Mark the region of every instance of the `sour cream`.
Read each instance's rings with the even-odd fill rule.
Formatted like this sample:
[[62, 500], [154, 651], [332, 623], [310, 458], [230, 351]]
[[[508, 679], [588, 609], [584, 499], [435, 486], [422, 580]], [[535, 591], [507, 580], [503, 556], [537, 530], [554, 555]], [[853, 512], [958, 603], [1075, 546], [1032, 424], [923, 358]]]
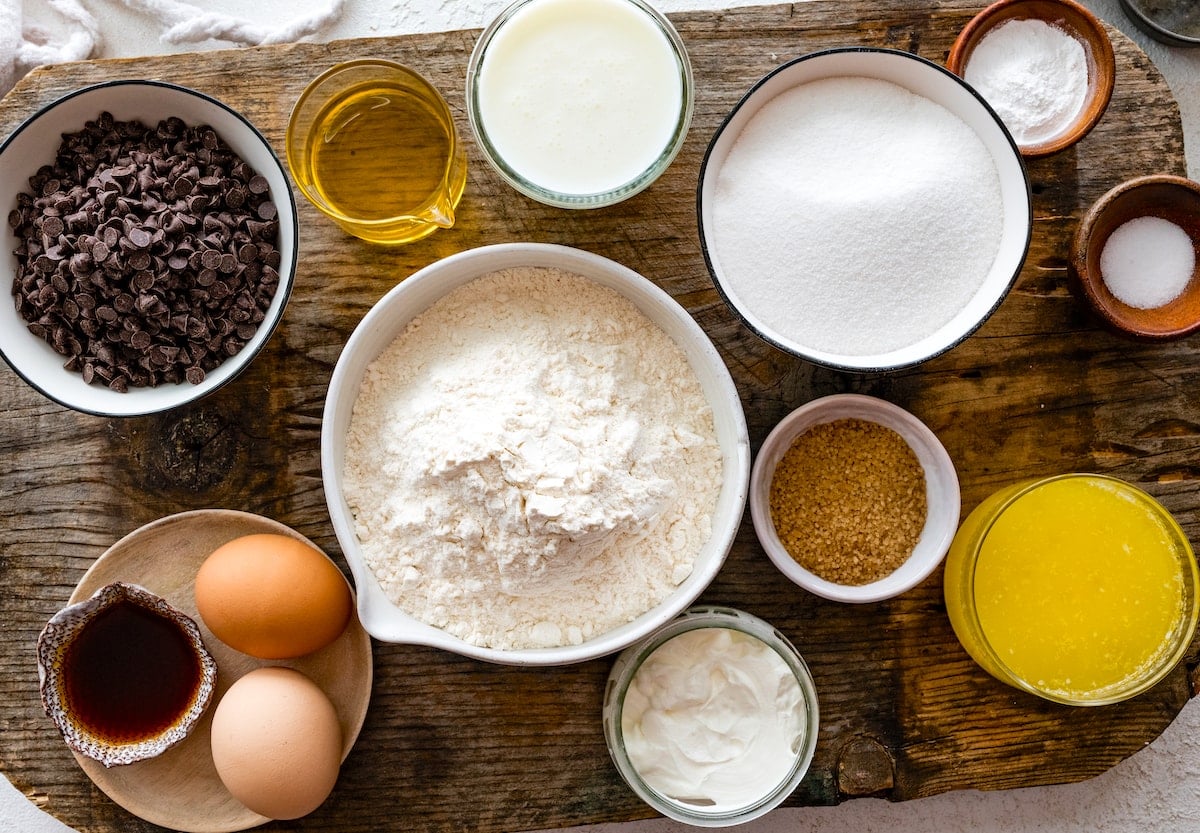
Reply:
[[638, 668], [625, 695], [621, 722], [625, 748], [631, 765], [650, 788], [679, 802], [712, 810], [744, 808], [775, 790], [791, 773], [805, 743], [807, 708], [797, 675], [774, 649], [748, 633], [724, 627], [701, 627], [675, 636], [656, 649]]
[[495, 155], [516, 175], [547, 191], [571, 195], [599, 194], [617, 189], [640, 177], [669, 149], [676, 134], [684, 105], [684, 70], [672, 42], [652, 14], [630, 0], [532, 0], [516, 10], [497, 29], [486, 46], [479, 65], [476, 92], [479, 124]]

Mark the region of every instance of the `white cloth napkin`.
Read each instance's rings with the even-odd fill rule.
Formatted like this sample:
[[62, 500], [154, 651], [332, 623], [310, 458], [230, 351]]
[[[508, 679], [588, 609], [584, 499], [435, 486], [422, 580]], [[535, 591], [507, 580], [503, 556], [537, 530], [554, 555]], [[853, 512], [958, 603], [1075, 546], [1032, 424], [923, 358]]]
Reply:
[[66, 36], [56, 36], [39, 27], [23, 24], [22, 0], [0, 0], [0, 94], [7, 92], [18, 79], [35, 66], [49, 63], [82, 60], [91, 56], [99, 43], [98, 25], [94, 17], [75, 0], [45, 0], [63, 19], [66, 25]]
[[[176, 0], [122, 0], [125, 6], [158, 22], [164, 27], [162, 41], [170, 43], [197, 43], [209, 40], [227, 41], [239, 45], [251, 45], [292, 42], [317, 33], [340, 17], [346, 0], [321, 0], [295, 18], [276, 26], [266, 26]], [[31, 68], [44, 64], [89, 59], [101, 48], [100, 28], [95, 17], [77, 0], [41, 0], [56, 12], [63, 22], [63, 33], [47, 31], [39, 27], [25, 24], [21, 0], [0, 0], [0, 95], [4, 94]]]
[[144, 13], [166, 26], [162, 39], [171, 43], [194, 43], [211, 39], [227, 41], [244, 45], [255, 45], [291, 42], [316, 33], [339, 17], [344, 5], [344, 0], [325, 0], [296, 18], [277, 26], [264, 26], [217, 12], [211, 12], [178, 0], [122, 0], [128, 8]]

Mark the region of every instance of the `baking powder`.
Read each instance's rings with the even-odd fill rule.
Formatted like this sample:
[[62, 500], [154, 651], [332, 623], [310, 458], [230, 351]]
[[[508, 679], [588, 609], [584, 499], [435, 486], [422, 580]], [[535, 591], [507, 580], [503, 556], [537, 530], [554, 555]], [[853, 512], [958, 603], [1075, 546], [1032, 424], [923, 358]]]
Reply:
[[971, 53], [964, 71], [964, 79], [975, 88], [995, 110], [1018, 144], [1031, 145], [1054, 138], [1070, 126], [1083, 108], [1088, 94], [1088, 66], [1086, 54], [1080, 42], [1061, 28], [1037, 19], [1010, 19], [984, 36]]
[[999, 248], [1003, 219], [998, 173], [991, 156], [975, 132], [949, 110], [894, 83], [869, 78], [837, 77], [801, 84], [770, 99], [745, 125], [719, 170], [712, 211], [715, 249], [727, 290], [766, 328], [818, 350], [844, 355], [870, 355], [910, 346], [946, 325], [971, 300], [988, 275]]
[[659, 602], [690, 574], [695, 557], [709, 536], [723, 468], [710, 408], [683, 351], [625, 297], [578, 275], [544, 267], [498, 271], [456, 289], [423, 313], [368, 367], [348, 430], [344, 487], [366, 561], [393, 602], [410, 615], [478, 646], [505, 649], [573, 645], [630, 621]]

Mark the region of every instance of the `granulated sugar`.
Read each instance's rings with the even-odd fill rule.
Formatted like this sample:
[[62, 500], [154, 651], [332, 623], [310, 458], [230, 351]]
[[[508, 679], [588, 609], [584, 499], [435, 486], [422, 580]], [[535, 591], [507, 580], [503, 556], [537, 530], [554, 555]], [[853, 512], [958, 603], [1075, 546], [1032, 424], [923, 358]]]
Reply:
[[972, 298], [986, 278], [999, 249], [1003, 219], [998, 173], [990, 154], [972, 129], [944, 107], [888, 81], [842, 76], [811, 82], [783, 92], [768, 102], [749, 120], [720, 168], [712, 211], [715, 251], [728, 291], [768, 329], [818, 350], [844, 355], [868, 355], [911, 346], [949, 322]]
[[690, 574], [695, 558], [709, 537], [723, 467], [710, 409], [684, 353], [663, 331], [620, 294], [560, 269], [525, 268], [496, 272], [459, 287], [418, 317], [367, 370], [348, 430], [344, 486], [365, 558], [391, 600], [408, 614], [479, 646], [506, 649], [576, 644], [632, 620], [659, 602]]

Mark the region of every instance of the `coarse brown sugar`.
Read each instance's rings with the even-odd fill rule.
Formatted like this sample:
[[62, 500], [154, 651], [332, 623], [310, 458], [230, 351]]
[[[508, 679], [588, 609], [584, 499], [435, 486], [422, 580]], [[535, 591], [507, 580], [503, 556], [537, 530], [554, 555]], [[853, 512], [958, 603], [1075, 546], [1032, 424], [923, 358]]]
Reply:
[[927, 506], [924, 472], [914, 452], [898, 433], [887, 427], [867, 420], [846, 418], [812, 426], [795, 439], [775, 468], [769, 495], [770, 514], [778, 537], [790, 556], [806, 569], [827, 581], [847, 585], [864, 585], [881, 579], [895, 571], [911, 554], [925, 524]]

